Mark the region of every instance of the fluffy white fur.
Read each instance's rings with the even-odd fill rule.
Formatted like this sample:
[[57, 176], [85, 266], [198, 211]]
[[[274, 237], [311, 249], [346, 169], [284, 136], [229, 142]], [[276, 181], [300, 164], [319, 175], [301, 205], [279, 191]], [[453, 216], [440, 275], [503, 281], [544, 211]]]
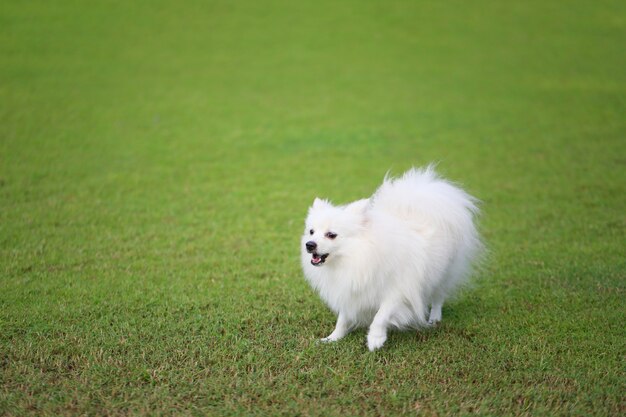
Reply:
[[[306, 279], [338, 317], [334, 331], [321, 341], [337, 341], [355, 328], [369, 326], [367, 341], [369, 350], [379, 349], [385, 343], [388, 328], [404, 329], [425, 327], [440, 321], [442, 305], [455, 288], [469, 277], [472, 264], [481, 246], [480, 239], [474, 223], [478, 210], [475, 199], [461, 189], [438, 176], [431, 165], [424, 169], [412, 169], [396, 180], [387, 178], [373, 196], [344, 206], [333, 206], [330, 202], [316, 198], [308, 214], [302, 242], [302, 265]], [[428, 306], [432, 309], [427, 317]]]

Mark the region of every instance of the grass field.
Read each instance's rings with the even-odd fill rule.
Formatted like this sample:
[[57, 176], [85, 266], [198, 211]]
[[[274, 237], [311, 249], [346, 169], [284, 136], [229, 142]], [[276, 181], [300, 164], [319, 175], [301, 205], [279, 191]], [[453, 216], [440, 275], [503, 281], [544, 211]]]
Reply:
[[[626, 411], [626, 8], [623, 2], [371, 1], [314, 2], [6, 1], [0, 7], [0, 415], [122, 415], [126, 414], [255, 415], [553, 415], [624, 415]], [[384, 175], [438, 160], [440, 173], [460, 183], [484, 202], [480, 226], [490, 253], [473, 286], [445, 306], [442, 326], [424, 332], [393, 333], [382, 351], [367, 352], [363, 330], [336, 344], [322, 346], [315, 341], [333, 330], [334, 317], [304, 282], [299, 263], [299, 238], [307, 208], [316, 195], [342, 203], [371, 194]]]

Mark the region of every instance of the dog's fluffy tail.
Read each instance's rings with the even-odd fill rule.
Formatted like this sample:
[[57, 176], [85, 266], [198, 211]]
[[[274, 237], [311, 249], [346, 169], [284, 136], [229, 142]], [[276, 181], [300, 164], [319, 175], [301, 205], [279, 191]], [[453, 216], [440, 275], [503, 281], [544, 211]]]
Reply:
[[405, 221], [408, 227], [430, 235], [434, 234], [447, 243], [455, 241], [454, 259], [448, 272], [446, 294], [469, 277], [472, 267], [483, 248], [475, 223], [475, 218], [479, 214], [478, 201], [458, 186], [438, 176], [432, 164], [422, 169], [413, 168], [397, 179], [387, 176], [372, 198], [370, 204], [372, 210], [381, 210]]

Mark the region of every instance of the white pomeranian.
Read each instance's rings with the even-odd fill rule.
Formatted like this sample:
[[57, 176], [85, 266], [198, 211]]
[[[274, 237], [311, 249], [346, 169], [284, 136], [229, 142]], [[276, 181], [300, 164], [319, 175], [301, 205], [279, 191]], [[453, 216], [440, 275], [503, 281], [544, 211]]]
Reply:
[[[330, 202], [316, 198], [308, 214], [302, 242], [302, 265], [306, 279], [338, 317], [334, 331], [321, 341], [330, 342], [339, 340], [355, 328], [369, 326], [367, 338], [368, 348], [373, 351], [383, 346], [389, 328], [401, 329], [426, 327], [440, 321], [442, 317], [442, 305], [451, 292], [469, 277], [472, 265], [482, 246], [474, 221], [478, 211], [475, 199], [464, 191], [438, 176], [431, 165], [424, 169], [411, 169], [398, 179], [386, 179], [373, 196], [344, 206], [333, 206]], [[427, 319], [428, 305], [431, 309]]]

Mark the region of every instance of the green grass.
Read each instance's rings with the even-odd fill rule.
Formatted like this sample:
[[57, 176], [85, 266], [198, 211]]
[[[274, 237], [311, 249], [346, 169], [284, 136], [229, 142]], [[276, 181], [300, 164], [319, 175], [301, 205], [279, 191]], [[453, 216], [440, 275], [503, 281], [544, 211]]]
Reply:
[[[251, 415], [547, 415], [622, 415], [626, 410], [626, 260], [626, 53], [626, 9], [623, 2], [372, 1], [312, 2], [157, 2], [3, 1], [0, 14], [0, 415], [188, 414]], [[435, 330], [392, 334], [383, 351], [368, 353], [363, 330], [332, 346], [315, 343], [333, 329], [334, 317], [306, 285], [299, 267], [299, 238], [308, 205], [318, 195], [342, 203], [371, 194], [389, 168], [393, 173], [437, 160], [441, 174], [461, 183], [484, 202], [480, 228], [491, 251], [473, 286], [444, 308], [444, 323]]]

